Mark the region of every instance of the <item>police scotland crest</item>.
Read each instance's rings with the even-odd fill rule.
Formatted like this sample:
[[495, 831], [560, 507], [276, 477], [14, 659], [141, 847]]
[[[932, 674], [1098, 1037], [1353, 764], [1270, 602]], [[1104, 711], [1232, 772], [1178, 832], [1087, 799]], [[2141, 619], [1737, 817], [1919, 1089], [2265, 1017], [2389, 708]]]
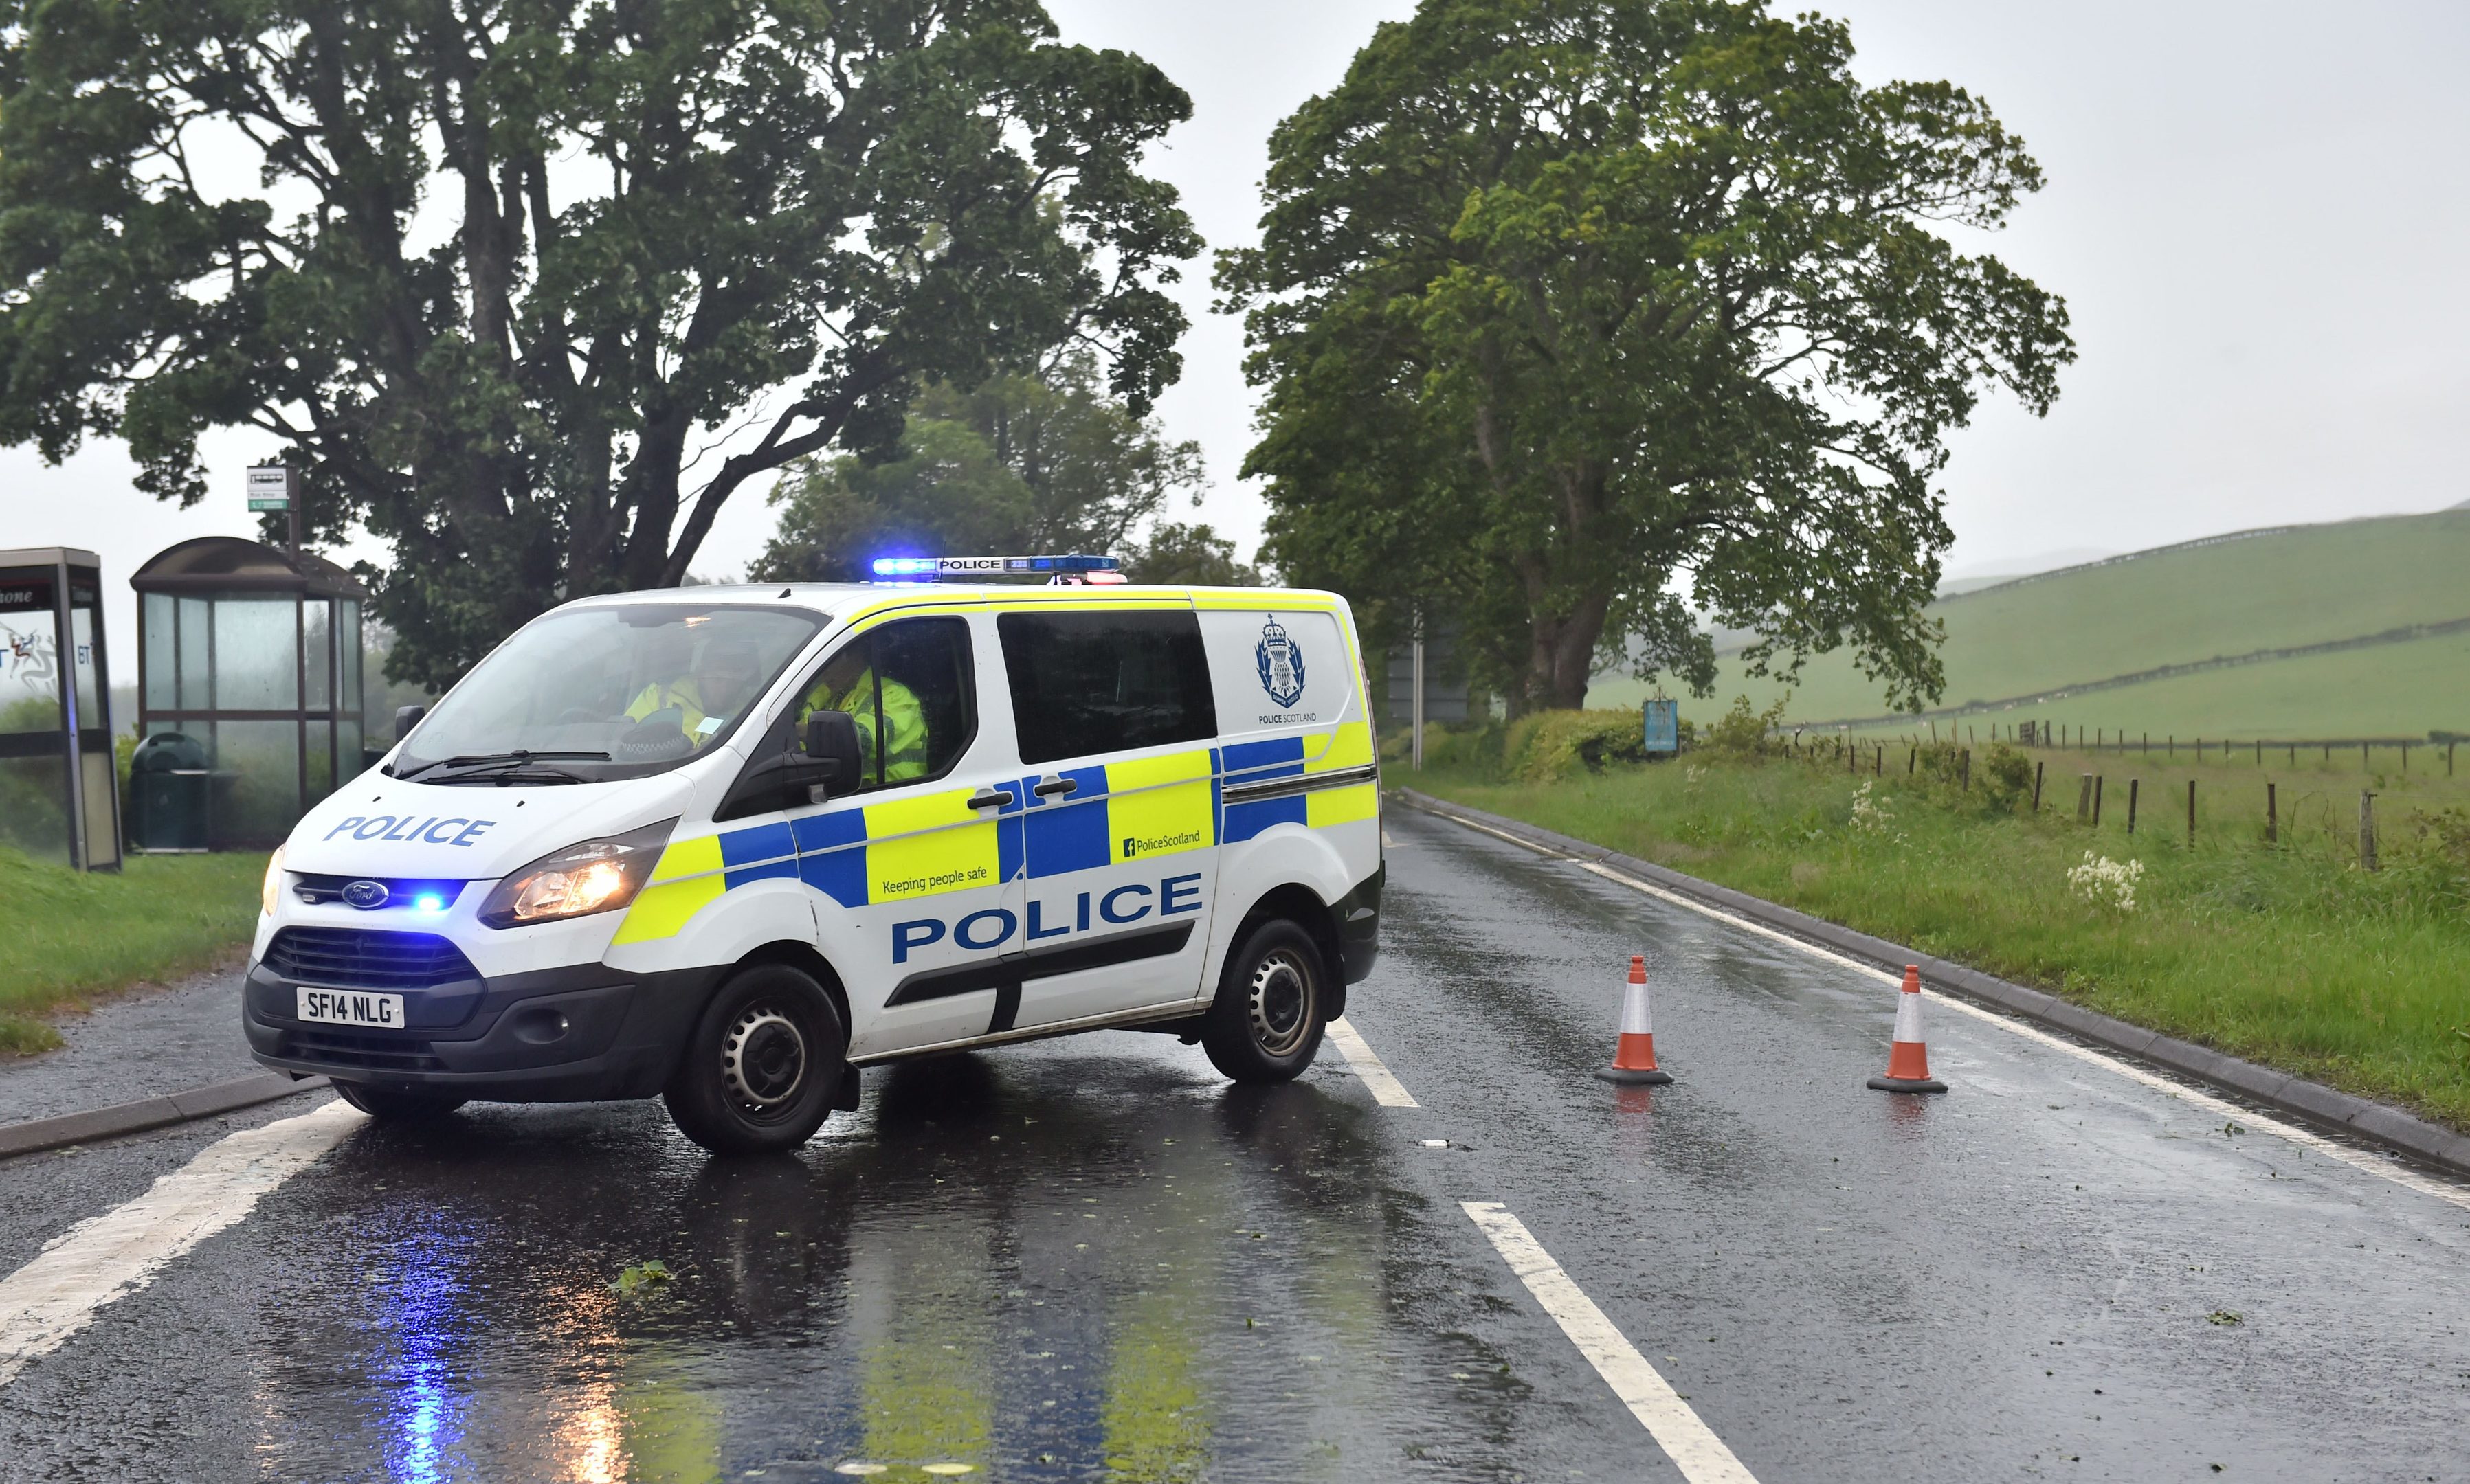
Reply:
[[1272, 618], [1264, 625], [1262, 638], [1256, 648], [1256, 661], [1259, 678], [1266, 692], [1280, 708], [1292, 708], [1303, 696], [1306, 678], [1304, 661], [1299, 649], [1286, 629]]

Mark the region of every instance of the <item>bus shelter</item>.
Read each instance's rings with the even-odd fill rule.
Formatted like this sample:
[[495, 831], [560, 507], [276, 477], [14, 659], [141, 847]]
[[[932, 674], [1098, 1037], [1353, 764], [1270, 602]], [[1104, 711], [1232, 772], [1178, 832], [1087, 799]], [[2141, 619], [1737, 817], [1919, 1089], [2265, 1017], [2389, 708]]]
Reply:
[[206, 763], [205, 841], [210, 849], [271, 848], [309, 807], [363, 769], [362, 614], [365, 591], [345, 569], [322, 558], [231, 537], [203, 537], [175, 545], [149, 560], [130, 579], [140, 601], [140, 730], [149, 742], [162, 733], [180, 733], [196, 743]]
[[121, 850], [98, 556], [70, 547], [0, 550], [0, 844], [33, 857], [83, 870], [118, 869]]

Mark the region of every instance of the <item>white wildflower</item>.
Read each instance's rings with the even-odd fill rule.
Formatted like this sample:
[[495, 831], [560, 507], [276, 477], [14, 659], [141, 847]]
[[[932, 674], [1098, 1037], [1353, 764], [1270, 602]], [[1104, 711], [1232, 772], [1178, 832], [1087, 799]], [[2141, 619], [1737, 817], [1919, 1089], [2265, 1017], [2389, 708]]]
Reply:
[[1854, 829], [1873, 834], [1886, 834], [1894, 821], [1894, 816], [1885, 800], [1874, 796], [1874, 781], [1864, 781], [1856, 789], [1852, 800], [1850, 823]]
[[1685, 766], [1685, 791], [1694, 791], [1706, 776], [1705, 768], [1693, 764]]
[[2097, 904], [2109, 906], [2122, 913], [2135, 910], [2135, 891], [2145, 870], [2139, 861], [2118, 862], [2086, 850], [2083, 864], [2069, 869], [2067, 878], [2072, 889], [2084, 899]]

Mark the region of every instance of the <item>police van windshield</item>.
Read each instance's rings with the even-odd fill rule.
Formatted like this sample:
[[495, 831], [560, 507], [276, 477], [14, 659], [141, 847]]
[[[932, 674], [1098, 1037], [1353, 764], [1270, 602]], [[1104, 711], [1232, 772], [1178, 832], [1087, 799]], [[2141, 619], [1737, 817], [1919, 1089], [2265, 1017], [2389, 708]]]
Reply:
[[462, 680], [417, 727], [388, 770], [392, 776], [436, 782], [571, 782], [641, 777], [678, 766], [724, 738], [822, 626], [821, 615], [799, 610], [642, 604], [586, 608], [548, 615], [524, 628]]

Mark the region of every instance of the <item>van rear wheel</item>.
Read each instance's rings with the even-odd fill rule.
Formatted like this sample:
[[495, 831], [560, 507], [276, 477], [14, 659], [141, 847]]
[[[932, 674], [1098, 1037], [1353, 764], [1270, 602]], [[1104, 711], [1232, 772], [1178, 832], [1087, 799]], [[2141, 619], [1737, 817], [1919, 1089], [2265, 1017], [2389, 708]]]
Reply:
[[1326, 967], [1317, 943], [1298, 924], [1283, 919], [1261, 924], [1243, 939], [1226, 962], [1218, 993], [1204, 1020], [1200, 1042], [1214, 1066], [1230, 1078], [1243, 1082], [1281, 1082], [1293, 1079], [1313, 1060], [1320, 1045], [1328, 999]]
[[663, 1098], [673, 1122], [688, 1138], [717, 1154], [777, 1153], [799, 1148], [823, 1125], [839, 1085], [848, 1047], [847, 1033], [828, 997], [810, 976], [786, 964], [759, 964], [745, 969], [726, 982], [699, 1019]]

